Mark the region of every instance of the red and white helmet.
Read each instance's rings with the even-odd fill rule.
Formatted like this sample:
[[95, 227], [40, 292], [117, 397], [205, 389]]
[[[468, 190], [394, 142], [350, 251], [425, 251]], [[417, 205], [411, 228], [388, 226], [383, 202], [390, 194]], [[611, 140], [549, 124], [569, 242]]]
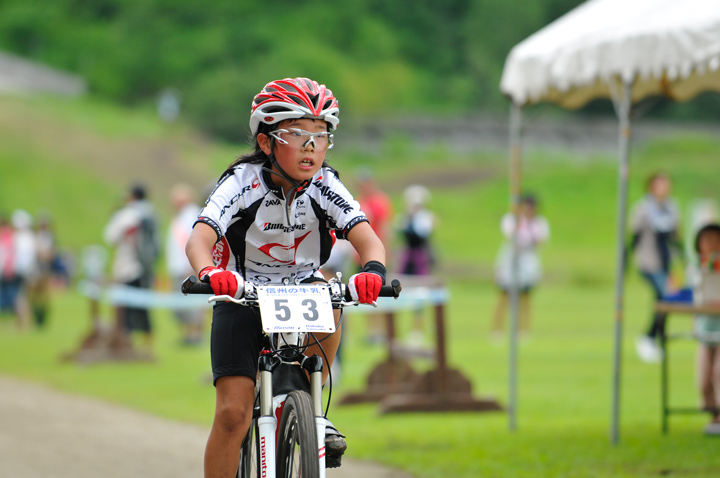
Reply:
[[253, 100], [250, 124], [252, 135], [257, 134], [259, 123], [273, 124], [286, 119], [305, 118], [321, 119], [327, 122], [330, 130], [334, 130], [339, 122], [339, 108], [338, 103], [331, 90], [327, 89], [325, 85], [320, 85], [316, 82], [307, 78], [286, 78], [286, 79], [269, 82]]

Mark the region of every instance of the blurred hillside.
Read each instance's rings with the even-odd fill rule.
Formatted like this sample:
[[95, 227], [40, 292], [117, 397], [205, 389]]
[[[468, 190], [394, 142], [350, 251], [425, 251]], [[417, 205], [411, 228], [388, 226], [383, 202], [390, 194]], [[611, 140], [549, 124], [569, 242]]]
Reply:
[[[55, 219], [60, 246], [78, 254], [84, 245], [102, 243], [102, 231], [113, 210], [119, 206], [130, 183], [141, 179], [149, 188], [151, 201], [158, 207], [164, 225], [170, 216], [169, 190], [179, 180], [193, 185], [201, 202], [207, 195], [207, 190], [233, 158], [244, 151], [243, 145], [218, 142], [183, 123], [164, 124], [152, 108], [124, 108], [97, 98], [20, 97], [0, 96], [0, 214], [23, 208], [34, 214], [47, 211]], [[372, 140], [376, 151], [355, 148], [343, 129], [329, 159], [351, 191], [355, 191], [358, 172], [372, 170], [382, 188], [391, 195], [398, 215], [402, 210], [402, 190], [410, 184], [425, 184], [433, 193], [431, 206], [441, 220], [436, 239], [443, 277], [491, 279], [492, 265], [502, 238], [497, 225], [508, 206], [507, 149], [459, 151], [455, 142], [436, 140], [419, 144], [400, 131]], [[595, 128], [600, 136], [610, 136], [606, 151], [573, 153], [567, 140], [554, 150], [528, 146], [525, 165], [525, 187], [541, 196], [542, 210], [553, 226], [553, 238], [545, 252], [548, 280], [588, 285], [612, 281], [617, 170], [615, 162], [616, 124], [604, 130]], [[717, 160], [720, 144], [713, 130], [674, 130], [666, 126], [644, 141], [634, 141], [632, 161], [631, 201], [641, 196], [646, 175], [658, 169], [666, 170], [675, 178], [677, 196], [684, 211], [697, 199], [717, 197]], [[537, 118], [528, 125], [535, 138], [552, 133], [560, 142], [563, 129], [549, 130], [544, 118]], [[564, 131], [571, 141], [578, 140], [578, 126]]]
[[[209, 3], [195, 0], [147, 0], [140, 2], [125, 0], [5, 0], [0, 3], [0, 48], [80, 75], [87, 80], [91, 91], [102, 97], [127, 104], [153, 102], [163, 88], [174, 87], [182, 94], [183, 115], [205, 131], [233, 140], [246, 139], [247, 108], [253, 96], [270, 79], [306, 75], [330, 86], [340, 99], [343, 118], [372, 115], [393, 116], [399, 115], [452, 117], [479, 112], [506, 112], [506, 102], [497, 89], [503, 63], [512, 46], [579, 4], [581, 0], [463, 0], [441, 1], [358, 0], [332, 3], [315, 0], [262, 2], [247, 0], [217, 0]], [[695, 102], [689, 111], [675, 109], [673, 115], [717, 118], [717, 97]], [[590, 111], [608, 109], [602, 104], [590, 106]], [[661, 113], [667, 108], [664, 104], [652, 110]]]
[[[497, 88], [505, 59], [512, 46], [580, 4], [582, 0], [426, 0], [413, 2], [397, 0], [360, 0], [333, 3], [315, 0], [261, 2], [250, 0], [147, 0], [140, 2], [125, 0], [7, 0], [0, 2], [0, 48], [82, 76], [87, 80], [91, 91], [102, 97], [127, 104], [154, 102], [161, 90], [171, 87], [181, 92], [184, 117], [205, 131], [234, 141], [246, 139], [246, 111], [252, 98], [268, 80], [305, 75], [328, 85], [340, 100], [343, 118], [375, 116], [443, 117], [457, 120], [458, 115], [505, 112], [507, 104]], [[683, 106], [659, 99], [649, 114], [666, 117], [718, 120], [719, 96], [710, 94]], [[605, 100], [588, 105], [584, 111], [611, 113], [611, 107]]]

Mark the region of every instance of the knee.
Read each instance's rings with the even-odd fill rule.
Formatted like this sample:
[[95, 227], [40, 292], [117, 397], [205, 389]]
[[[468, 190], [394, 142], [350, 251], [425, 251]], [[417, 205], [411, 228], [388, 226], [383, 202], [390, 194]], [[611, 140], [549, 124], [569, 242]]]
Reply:
[[237, 403], [217, 405], [215, 416], [215, 425], [228, 434], [244, 434], [248, 428], [252, 417], [252, 407], [248, 407], [243, 404]]

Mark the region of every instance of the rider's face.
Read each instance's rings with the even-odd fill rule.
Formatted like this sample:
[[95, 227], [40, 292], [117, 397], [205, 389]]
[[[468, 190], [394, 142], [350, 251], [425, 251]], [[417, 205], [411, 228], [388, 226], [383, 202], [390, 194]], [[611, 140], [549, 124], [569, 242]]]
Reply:
[[[297, 143], [291, 140], [289, 133], [281, 133], [280, 137], [284, 141], [275, 140], [273, 151], [278, 164], [291, 178], [300, 181], [312, 178], [319, 170], [323, 163], [327, 149], [322, 143], [320, 139]], [[327, 123], [321, 120], [302, 118], [281, 122], [277, 128], [291, 131], [300, 130], [312, 133], [327, 132]], [[270, 137], [262, 134], [258, 136], [259, 144], [266, 154], [270, 154]], [[273, 181], [282, 185], [286, 190], [292, 185], [277, 176], [273, 176]], [[273, 169], [277, 168], [273, 164]]]

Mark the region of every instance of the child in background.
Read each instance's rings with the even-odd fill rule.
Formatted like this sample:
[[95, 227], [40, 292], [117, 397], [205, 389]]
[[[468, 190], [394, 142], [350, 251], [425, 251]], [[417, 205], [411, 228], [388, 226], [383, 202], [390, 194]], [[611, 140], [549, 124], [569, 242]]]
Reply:
[[[712, 435], [720, 435], [720, 315], [698, 314], [694, 322], [695, 335], [700, 343], [697, 361], [697, 374], [703, 409], [711, 413], [712, 417], [711, 423], [706, 426], [705, 433]], [[696, 271], [694, 301], [698, 304], [707, 303], [708, 297], [703, 297], [700, 290], [703, 273], [720, 274], [720, 224], [712, 223], [701, 228], [696, 235], [695, 247], [698, 254], [700, 270]]]
[[[630, 216], [630, 228], [632, 235], [631, 247], [636, 265], [643, 279], [651, 289], [656, 302], [661, 300], [668, 291], [668, 280], [675, 257], [682, 257], [682, 248], [679, 233], [680, 216], [678, 205], [671, 195], [672, 189], [672, 181], [669, 175], [663, 172], [656, 172], [649, 177], [646, 184], [647, 194], [633, 206]], [[662, 358], [662, 352], [657, 340], [666, 321], [666, 313], [654, 311], [654, 306], [647, 332], [636, 339], [636, 348], [639, 358], [648, 363], [659, 362]]]
[[[530, 194], [524, 194], [520, 200], [518, 215], [519, 223], [517, 227], [518, 261], [519, 319], [519, 328], [522, 333], [529, 333], [531, 309], [530, 301], [531, 293], [542, 277], [542, 268], [537, 248], [549, 239], [550, 227], [546, 218], [538, 213], [538, 202], [535, 196]], [[505, 238], [505, 242], [499, 251], [495, 266], [495, 280], [500, 292], [493, 319], [492, 330], [492, 336], [498, 337], [502, 334], [509, 303], [509, 294], [512, 284], [512, 256], [513, 250], [512, 241], [516, 226], [516, 216], [512, 213], [506, 213], [501, 220], [501, 230]]]
[[404, 194], [406, 209], [405, 215], [401, 218], [400, 229], [403, 240], [403, 249], [400, 259], [399, 270], [401, 274], [410, 275], [430, 275], [434, 261], [430, 239], [435, 227], [436, 219], [434, 214], [427, 209], [426, 205], [430, 198], [430, 191], [422, 185], [412, 185], [405, 189]]
[[[399, 262], [399, 272], [404, 275], [419, 276], [430, 276], [434, 265], [434, 256], [431, 241], [431, 237], [436, 225], [436, 217], [427, 207], [427, 203], [430, 199], [431, 195], [429, 190], [423, 186], [418, 184], [407, 187], [404, 192], [405, 212], [400, 221], [399, 230], [402, 238], [403, 246]], [[415, 309], [412, 329], [409, 333], [407, 342], [411, 346], [418, 347], [422, 345], [425, 336], [424, 332], [423, 307]]]

